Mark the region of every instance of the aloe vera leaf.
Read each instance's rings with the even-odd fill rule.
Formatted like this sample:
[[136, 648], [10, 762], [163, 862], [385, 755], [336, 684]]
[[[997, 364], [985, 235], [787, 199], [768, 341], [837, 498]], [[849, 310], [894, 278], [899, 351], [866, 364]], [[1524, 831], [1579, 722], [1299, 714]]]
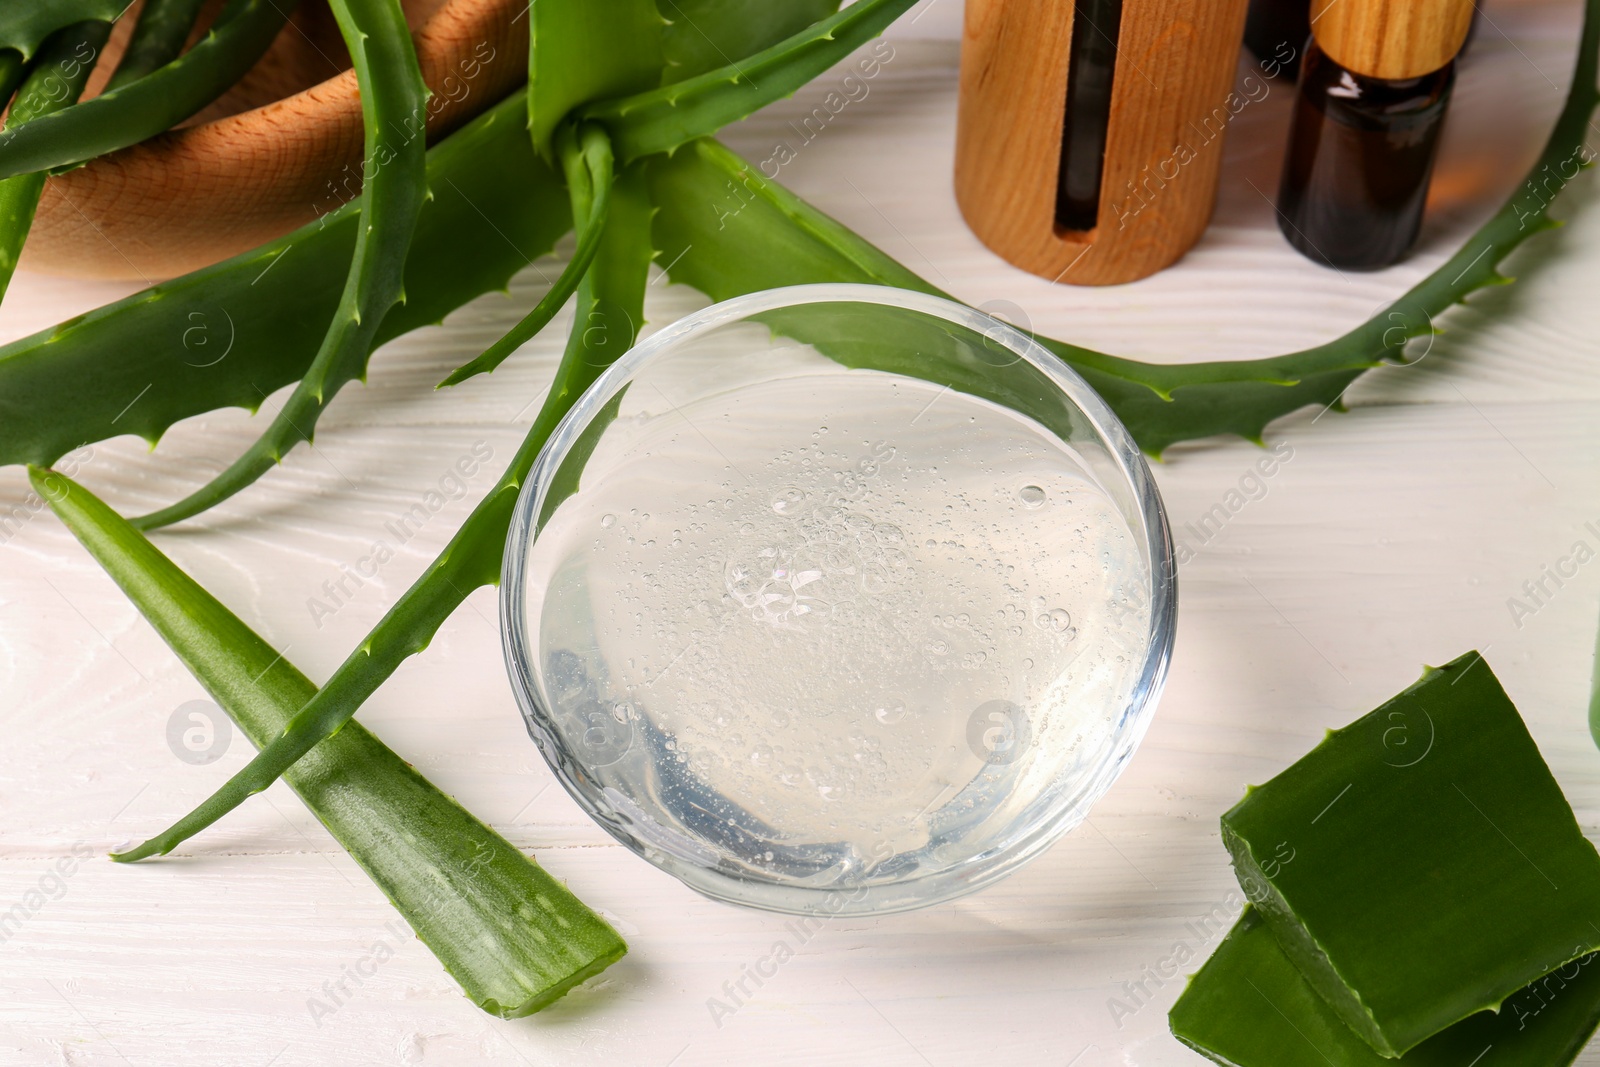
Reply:
[[[643, 176], [638, 167], [621, 172], [613, 188], [610, 219], [593, 265], [578, 291], [577, 312], [565, 352], [543, 405], [504, 475], [472, 512], [442, 552], [279, 735], [208, 800], [164, 832], [114, 859], [132, 861], [167, 852], [270, 784], [320, 742], [337, 732], [404, 659], [423, 650], [441, 624], [473, 589], [498, 581], [515, 500], [545, 441], [584, 390], [632, 344], [643, 321], [643, 296], [652, 252], [648, 238], [651, 209]], [[588, 212], [585, 167], [577, 166], [571, 176], [574, 211], [581, 225]]]
[[86, 101], [0, 132], [0, 178], [68, 167], [146, 139], [168, 129], [200, 110], [234, 84], [265, 52], [284, 24], [296, 0], [231, 0], [207, 34], [185, 54], [152, 73]]
[[1600, 945], [1600, 856], [1585, 837], [1515, 708], [1480, 654], [1470, 653], [1427, 673], [1406, 691], [1340, 731], [1265, 785], [1255, 787], [1221, 819], [1223, 836], [1241, 880], [1287, 954], [1343, 1022], [1381, 1053], [1392, 1058], [1477, 1011], [1497, 1008], [1511, 993]]
[[658, 9], [669, 24], [662, 30], [663, 84], [676, 82], [755, 54], [777, 40], [785, 39], [837, 11], [840, 0], [787, 0], [783, 3], [773, 3], [768, 0], [658, 0]]
[[0, 5], [0, 48], [16, 49], [26, 59], [31, 58], [36, 48], [51, 34], [70, 25], [84, 21], [114, 22], [133, 0], [19, 0]]
[[0, 109], [8, 107], [26, 72], [26, 62], [19, 51], [12, 49], [0, 49]]
[[180, 55], [197, 20], [204, 0], [146, 0], [123, 54], [105, 89], [109, 92], [137, 80], [169, 63]]
[[[40, 47], [17, 90], [0, 139], [72, 106], [81, 94], [110, 33], [110, 22], [91, 20], [74, 24], [57, 31]], [[22, 173], [0, 180], [0, 299], [5, 295], [15, 271], [46, 181], [45, 173]]]
[[863, 0], [749, 57], [694, 77], [620, 99], [609, 99], [581, 108], [583, 118], [606, 125], [619, 159], [626, 163], [648, 155], [672, 151], [793, 92], [874, 37], [917, 0]]
[[[532, 860], [458, 805], [359, 724], [351, 724], [291, 768], [285, 777], [309, 808], [374, 881], [475, 1004], [494, 1015], [514, 1017], [533, 1013], [620, 958], [627, 950], [621, 936]], [[62, 474], [30, 468], [32, 484], [202, 684], [257, 746], [265, 745], [318, 690], [310, 680], [109, 507]]]
[[299, 441], [311, 441], [320, 414], [344, 384], [363, 376], [378, 328], [389, 309], [404, 300], [404, 265], [427, 192], [424, 130], [428, 93], [399, 0], [331, 0], [331, 5], [354, 62], [361, 99], [365, 133], [361, 219], [343, 292], [324, 341], [306, 374], [257, 441], [226, 470], [181, 501], [133, 521], [138, 528], [149, 529], [186, 519], [234, 495], [272, 468]]
[[[350, 259], [360, 204], [351, 203], [292, 234], [0, 347], [0, 463], [48, 464], [84, 443], [132, 432], [154, 444], [169, 426], [183, 418], [230, 405], [254, 410], [268, 394], [305, 374], [332, 316]], [[506, 287], [515, 271], [547, 252], [569, 223], [567, 199], [554, 172], [528, 147], [526, 104], [520, 91], [440, 142], [428, 154], [428, 180], [434, 196], [424, 207], [405, 268], [407, 303], [391, 309], [375, 339], [376, 344], [434, 322], [476, 296]], [[698, 26], [715, 38], [760, 40], [769, 19], [786, 28], [780, 14], [798, 0], [682, 0]], [[84, 392], [81, 382], [93, 379], [98, 388]]]
[[1384, 1058], [1349, 1030], [1294, 966], [1256, 910], [1249, 908], [1188, 986], [1169, 1014], [1170, 1030], [1181, 1042], [1220, 1064], [1245, 1067], [1566, 1067], [1576, 1059], [1600, 1022], [1600, 957], [1589, 955], [1539, 979], [1513, 996], [1499, 1013], [1480, 1012], [1425, 1041], [1397, 1059]]
[[[154, 444], [168, 427], [184, 417], [231, 405], [253, 410], [274, 390], [303, 376], [317, 350], [340, 298], [360, 218], [356, 201], [285, 237], [0, 347], [0, 463], [49, 464], [80, 444], [132, 432]], [[377, 344], [442, 319], [449, 311], [486, 292], [505, 288], [516, 271], [550, 250], [571, 222], [560, 179], [533, 154], [525, 132], [525, 107], [519, 92], [433, 147], [428, 156], [433, 199], [425, 203], [406, 266], [407, 303], [392, 308], [374, 340]]]
[[[1480, 288], [1505, 283], [1497, 265], [1529, 236], [1555, 226], [1548, 209], [1585, 160], [1584, 135], [1600, 94], [1595, 85], [1600, 39], [1600, 3], [1588, 0], [1572, 88], [1544, 149], [1523, 186], [1441, 266], [1368, 321], [1329, 343], [1270, 359], [1156, 365], [1111, 356], [1041, 337], [1036, 338], [1075, 368], [1107, 400], [1145, 451], [1158, 456], [1173, 443], [1227, 433], [1258, 442], [1268, 422], [1308, 405], [1337, 406], [1346, 387], [1368, 369], [1402, 358], [1406, 340], [1436, 331], [1435, 318]], [[659, 208], [655, 237], [675, 277], [719, 300], [775, 286], [831, 281], [872, 282], [938, 293], [937, 289], [833, 219], [811, 207], [714, 141], [702, 140], [652, 165], [652, 182]], [[1542, 190], [1540, 196], [1524, 195], [1525, 186]]]
[[[574, 255], [548, 292], [523, 319], [482, 353], [453, 372], [441, 382], [439, 387], [455, 385], [478, 374], [491, 371], [544, 328], [576, 290], [597, 253], [609, 210], [610, 189], [613, 182], [613, 162], [609, 140], [599, 126], [585, 129], [580, 148], [577, 138], [569, 138], [570, 145], [563, 159], [564, 168], [571, 174], [577, 166], [583, 166], [591, 193], [588, 215], [580, 228]], [[570, 157], [574, 153], [581, 153], [581, 160]]]
[[529, 133], [539, 154], [550, 159], [555, 129], [576, 107], [591, 100], [641, 91], [659, 85], [664, 61], [661, 49], [662, 30], [666, 24], [653, 0], [609, 0], [603, 4], [587, 0], [540, 0], [530, 4], [529, 78], [527, 96]]

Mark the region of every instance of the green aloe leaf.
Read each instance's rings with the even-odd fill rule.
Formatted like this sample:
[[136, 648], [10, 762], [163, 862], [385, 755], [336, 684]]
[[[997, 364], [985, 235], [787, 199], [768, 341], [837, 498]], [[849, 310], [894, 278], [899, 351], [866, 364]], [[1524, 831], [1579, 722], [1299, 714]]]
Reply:
[[190, 117], [230, 88], [266, 51], [296, 5], [295, 0], [231, 0], [206, 35], [185, 54], [143, 77], [119, 86], [92, 99], [0, 132], [0, 178], [74, 165], [154, 136]]
[[[1527, 238], [1554, 225], [1547, 213], [1554, 198], [1513, 197], [1444, 264], [1369, 321], [1329, 343], [1271, 359], [1148, 365], [1042, 337], [1036, 338], [1074, 367], [1110, 404], [1145, 450], [1157, 456], [1173, 443], [1226, 433], [1257, 441], [1270, 421], [1311, 404], [1336, 405], [1347, 386], [1365, 370], [1401, 358], [1406, 340], [1436, 331], [1435, 319], [1477, 289], [1505, 282], [1495, 267]], [[719, 300], [777, 286], [836, 281], [877, 283], [935, 293], [939, 290], [844, 226], [814, 208], [714, 141], [700, 140], [668, 157], [652, 160], [652, 183], [659, 209], [655, 237], [673, 276]], [[1578, 173], [1588, 122], [1600, 95], [1595, 91], [1597, 3], [1589, 0], [1573, 89], [1529, 180], [1555, 173], [1567, 178]]]
[[510, 330], [482, 353], [450, 374], [440, 383], [440, 387], [455, 385], [480, 373], [490, 372], [546, 326], [577, 289], [599, 249], [609, 211], [610, 190], [614, 179], [611, 144], [600, 127], [588, 127], [581, 136], [558, 137], [565, 171], [573, 175], [581, 165], [583, 171], [581, 178], [591, 190], [589, 211], [580, 228], [574, 254], [556, 281], [531, 311]]
[[[110, 33], [110, 23], [103, 21], [85, 21], [64, 28], [52, 35], [39, 50], [20, 84], [0, 135], [0, 139], [46, 121], [70, 108], [83, 92]], [[47, 176], [42, 172], [14, 174], [0, 181], [0, 298], [6, 293], [33, 222]]]
[[146, 0], [122, 57], [104, 91], [110, 92], [165, 66], [180, 55], [199, 16], [204, 0]]
[[699, 137], [706, 136], [776, 100], [786, 97], [883, 31], [896, 18], [910, 8], [917, 0], [862, 0], [835, 15], [814, 24], [752, 56], [708, 72], [635, 95], [588, 105], [580, 111], [583, 118], [603, 124], [611, 134], [618, 157], [625, 162], [675, 149]]
[[1383, 1057], [1348, 1029], [1294, 966], [1255, 909], [1250, 907], [1193, 980], [1168, 1015], [1172, 1034], [1185, 1044], [1226, 1067], [1565, 1067], [1574, 1061], [1600, 1023], [1600, 957], [1588, 956], [1541, 978], [1513, 996], [1499, 1013], [1480, 1012], [1428, 1040], [1397, 1059]]
[[839, 8], [839, 0], [784, 0], [780, 4], [767, 0], [658, 0], [659, 11], [669, 24], [662, 30], [663, 84], [680, 81], [758, 53], [776, 41], [782, 40], [833, 14]]
[[[47, 463], [82, 443], [132, 431], [153, 441], [177, 419], [230, 404], [253, 408], [268, 392], [303, 373], [320, 335], [305, 324], [332, 313], [327, 278], [341, 272], [354, 226], [353, 206], [282, 240], [0, 348], [0, 462]], [[718, 147], [701, 142], [656, 165], [657, 244], [673, 264], [673, 276], [719, 299], [774, 285], [826, 280], [881, 281], [926, 288], [915, 275]], [[378, 341], [437, 320], [448, 310], [505, 281], [515, 269], [544, 251], [566, 217], [563, 201], [531, 190], [551, 181], [549, 172], [516, 142], [522, 123], [503, 114], [519, 101], [508, 101], [445, 141], [431, 155], [430, 180], [438, 199], [425, 208], [405, 280], [413, 303], [390, 312]], [[1169, 444], [1226, 432], [1257, 440], [1269, 421], [1310, 404], [1336, 404], [1346, 385], [1383, 357], [1397, 358], [1406, 339], [1431, 329], [1431, 318], [1402, 301], [1346, 336], [1312, 350], [1311, 366], [1290, 386], [1300, 354], [1271, 360], [1197, 365], [1212, 383], [1164, 376], [1196, 373], [1123, 361], [1091, 365], [1080, 348], [1047, 341], [1102, 392], [1148, 452], [1159, 455]], [[1448, 264], [1424, 282], [1433, 304], [1490, 277], [1498, 253], [1551, 224], [1547, 210], [1567, 187], [1557, 183], [1549, 196], [1500, 211], [1456, 256], [1472, 273]], [[1538, 166], [1565, 178], [1577, 163], [1562, 147], [1577, 144], [1594, 102], [1595, 4], [1589, 0], [1575, 85]], [[224, 335], [224, 313], [260, 328], [240, 329], [230, 358], [212, 367], [181, 346], [184, 336]], [[78, 385], [90, 373], [105, 387], [85, 395]], [[128, 337], [155, 338], [157, 343], [128, 346]], [[1136, 382], [1141, 366], [1150, 368], [1149, 383]]]
[[[318, 350], [339, 299], [359, 222], [359, 202], [353, 202], [285, 237], [221, 263], [158, 285], [0, 348], [0, 464], [29, 463], [47, 465], [75, 447], [127, 432], [155, 443], [172, 423], [229, 405], [254, 410], [273, 391], [302, 377]], [[424, 205], [405, 268], [406, 303], [390, 309], [373, 344], [440, 321], [450, 311], [487, 292], [505, 288], [516, 271], [549, 250], [570, 224], [567, 198], [556, 175], [528, 146], [526, 104], [520, 91], [446, 138], [428, 153], [428, 183], [434, 197]], [[816, 0], [682, 0], [681, 7], [700, 29], [719, 41], [760, 40], [769, 20], [779, 33], [791, 25], [782, 13]], [[80, 383], [91, 378], [98, 388], [85, 392]]]
[[637, 92], [660, 84], [665, 60], [662, 53], [662, 31], [667, 24], [653, 0], [609, 0], [603, 4], [587, 0], [541, 0], [530, 5], [530, 40], [528, 93], [529, 131], [540, 154], [549, 159], [556, 127], [578, 106], [595, 99]]
[[16, 49], [26, 58], [31, 58], [36, 48], [53, 32], [81, 21], [113, 22], [131, 4], [130, 0], [17, 0], [0, 5], [0, 48]]
[[[304, 376], [318, 350], [341, 297], [361, 216], [357, 200], [290, 235], [0, 347], [0, 463], [48, 465], [80, 444], [129, 433], [155, 443], [172, 423], [229, 405], [254, 411], [271, 392]], [[506, 287], [517, 270], [550, 251], [571, 222], [561, 179], [534, 155], [525, 132], [525, 106], [520, 94], [495, 106], [428, 152], [428, 176], [434, 196], [423, 208], [405, 269], [406, 303], [392, 308], [374, 338], [375, 345], [440, 320], [449, 312], [486, 292]]]
[[1344, 729], [1332, 732], [1316, 749], [1264, 785], [1258, 786], [1222, 818], [1223, 838], [1247, 891], [1287, 954], [1341, 1020], [1383, 1055], [1397, 1056], [1472, 1014], [1494, 1008], [1527, 984], [1600, 946], [1600, 856], [1587, 840], [1516, 710], [1481, 655], [1470, 653], [1441, 668], [1429, 669], [1418, 683]]
[[[491, 1014], [512, 1018], [536, 1011], [622, 957], [627, 946], [611, 927], [532, 860], [464, 810], [359, 724], [351, 724], [296, 764], [285, 777], [315, 815], [369, 875], [474, 1002]], [[35, 488], [119, 585], [188, 668], [258, 747], [267, 744], [319, 690], [278, 652], [101, 501], [62, 474], [31, 468]]]
[[181, 501], [134, 521], [146, 530], [194, 516], [242, 490], [271, 469], [299, 442], [311, 440], [322, 411], [344, 385], [364, 374], [377, 331], [390, 308], [404, 300], [403, 275], [408, 252], [427, 192], [425, 146], [426, 90], [400, 0], [331, 0], [332, 8], [353, 60], [359, 85], [364, 125], [363, 187], [360, 196], [362, 218], [340, 301], [319, 351], [296, 389], [256, 442], [226, 470]]
[[[568, 345], [547, 397], [508, 469], [417, 582], [408, 589], [316, 695], [251, 762], [203, 804], [166, 831], [115, 859], [131, 861], [167, 852], [273, 782], [307, 752], [340, 729], [403, 660], [425, 649], [438, 627], [474, 588], [498, 582], [514, 502], [545, 441], [585, 389], [631, 346], [643, 321], [643, 298], [652, 253], [648, 236], [651, 209], [640, 167], [623, 171], [613, 187], [610, 219], [590, 271], [579, 288], [577, 310]], [[592, 210], [593, 191], [586, 183], [587, 166], [574, 154], [569, 182], [580, 227]]]

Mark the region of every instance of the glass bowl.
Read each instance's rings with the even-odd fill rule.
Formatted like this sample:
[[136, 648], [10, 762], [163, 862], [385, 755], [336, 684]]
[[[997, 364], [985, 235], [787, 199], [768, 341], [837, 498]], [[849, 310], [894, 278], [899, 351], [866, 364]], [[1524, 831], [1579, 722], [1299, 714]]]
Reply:
[[1141, 454], [1105, 403], [1055, 355], [1003, 322], [942, 298], [892, 288], [837, 284], [771, 290], [715, 304], [650, 336], [605, 372], [558, 426], [521, 491], [506, 547], [501, 602], [505, 652], [514, 691], [533, 738], [564, 788], [606, 831], [645, 859], [712, 898], [792, 914], [878, 914], [926, 906], [976, 890], [1016, 869], [1079, 823], [1120, 772], [1145, 732], [1166, 673], [1177, 610], [1173, 548], [1162, 504]]

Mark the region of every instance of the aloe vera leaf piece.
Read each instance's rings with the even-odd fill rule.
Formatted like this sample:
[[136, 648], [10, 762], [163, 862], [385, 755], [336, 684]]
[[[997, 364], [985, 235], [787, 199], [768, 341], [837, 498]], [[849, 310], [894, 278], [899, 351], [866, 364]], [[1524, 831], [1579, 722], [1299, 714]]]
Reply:
[[[153, 443], [179, 419], [227, 406], [256, 408], [270, 392], [301, 377], [319, 347], [350, 261], [360, 204], [351, 203], [292, 234], [0, 347], [0, 463], [49, 464], [80, 444], [132, 432]], [[374, 341], [378, 344], [440, 319], [475, 296], [506, 287], [514, 272], [548, 251], [570, 222], [566, 196], [553, 172], [528, 146], [525, 95], [518, 91], [436, 145], [428, 154], [428, 179], [434, 198], [425, 204], [406, 265], [407, 303], [390, 309]], [[769, 18], [786, 27], [778, 14], [802, 0], [695, 0], [695, 24], [717, 39], [759, 39]], [[85, 379], [97, 382], [95, 390], [82, 390]]]
[[1287, 954], [1348, 1027], [1386, 1056], [1396, 1056], [1471, 1014], [1496, 1007], [1516, 990], [1600, 945], [1600, 856], [1584, 836], [1517, 711], [1480, 655], [1473, 652], [1426, 674], [1406, 691], [1342, 730], [1332, 732], [1316, 749], [1245, 798], [1222, 817], [1222, 834], [1241, 880]]
[[874, 37], [917, 1], [913, 0], [863, 0], [747, 58], [700, 75], [631, 96], [590, 104], [579, 111], [583, 118], [604, 124], [610, 133], [618, 158], [625, 162], [673, 150], [790, 94]]
[[786, 38], [837, 12], [840, 0], [787, 0], [783, 3], [773, 3], [769, 0], [657, 0], [660, 13], [670, 23], [662, 30], [663, 84], [674, 83], [754, 54], [776, 41]]
[[110, 92], [165, 66], [180, 55], [197, 20], [204, 0], [146, 0], [122, 57], [104, 90]]
[[[301, 377], [317, 351], [339, 300], [360, 219], [358, 202], [352, 202], [291, 234], [233, 258], [150, 288], [0, 348], [0, 463], [49, 464], [80, 444], [132, 432], [154, 444], [168, 427], [182, 418], [231, 405], [253, 410], [274, 390]], [[525, 131], [525, 105], [519, 92], [434, 146], [427, 159], [434, 197], [425, 204], [406, 265], [407, 303], [391, 308], [373, 342], [377, 344], [442, 319], [449, 311], [486, 292], [505, 288], [516, 271], [550, 250], [571, 222], [561, 180], [531, 151]]]
[[[425, 572], [401, 597], [309, 702], [255, 758], [206, 801], [166, 831], [114, 859], [132, 861], [167, 852], [273, 782], [307, 752], [340, 729], [404, 659], [423, 650], [439, 626], [473, 589], [498, 582], [507, 532], [517, 495], [546, 439], [583, 391], [632, 344], [643, 321], [643, 297], [652, 250], [648, 238], [651, 209], [642, 173], [634, 167], [620, 174], [613, 189], [610, 221], [590, 271], [578, 291], [577, 313], [565, 352], [544, 404], [507, 470]], [[569, 177], [580, 226], [588, 211], [585, 167], [580, 162]]]
[[563, 157], [563, 165], [569, 174], [579, 165], [586, 169], [590, 204], [588, 214], [580, 228], [574, 255], [547, 293], [525, 317], [486, 350], [447, 376], [438, 387], [455, 385], [478, 374], [492, 371], [518, 348], [540, 332], [574, 293], [597, 253], [609, 210], [610, 191], [614, 178], [610, 141], [600, 127], [589, 127], [583, 131], [581, 148], [576, 137], [567, 138], [565, 152], [581, 152], [581, 161]]
[[[39, 49], [18, 88], [0, 138], [61, 113], [61, 109], [71, 107], [83, 91], [110, 33], [110, 22], [91, 20], [65, 27], [51, 36]], [[46, 181], [45, 173], [20, 173], [0, 181], [0, 299], [5, 295], [15, 271]]]
[[661, 33], [666, 24], [653, 0], [540, 0], [529, 5], [530, 30], [529, 77], [527, 97], [529, 133], [539, 154], [549, 159], [556, 128], [576, 107], [594, 99], [636, 92], [659, 85], [664, 61], [661, 50]]
[[[474, 1003], [489, 1013], [510, 1018], [533, 1013], [617, 960], [627, 951], [621, 936], [537, 864], [439, 790], [362, 726], [352, 723], [295, 765], [285, 777], [310, 809], [375, 882]], [[316, 685], [104, 503], [62, 474], [30, 468], [33, 485], [202, 684], [257, 746], [265, 745], [317, 692]]]
[[8, 107], [26, 72], [26, 62], [19, 51], [12, 49], [0, 49], [0, 109]]
[[[1585, 161], [1584, 134], [1599, 97], [1595, 84], [1600, 27], [1600, 2], [1588, 0], [1572, 89], [1542, 153], [1527, 179], [1543, 191], [1555, 179], [1555, 195], [1514, 195], [1440, 267], [1367, 322], [1327, 344], [1269, 359], [1156, 365], [1112, 356], [1042, 337], [1036, 338], [1075, 368], [1107, 400], [1145, 451], [1158, 456], [1173, 443], [1227, 433], [1258, 442], [1268, 422], [1310, 404], [1337, 406], [1346, 387], [1368, 369], [1402, 359], [1406, 340], [1436, 331], [1435, 318], [1478, 289], [1506, 282], [1496, 267], [1529, 236], [1555, 226], [1548, 209]], [[874, 282], [937, 293], [937, 289], [833, 219], [821, 213], [714, 141], [702, 140], [652, 165], [652, 180], [658, 204], [657, 241], [675, 278], [719, 300], [775, 286], [830, 281]]]
[[18, 50], [25, 59], [31, 58], [36, 48], [51, 34], [70, 25], [84, 21], [114, 22], [131, 4], [130, 0], [20, 0], [0, 5], [0, 47]]
[[428, 94], [399, 0], [330, 0], [357, 73], [365, 129], [361, 220], [343, 292], [323, 343], [306, 374], [262, 435], [227, 469], [183, 500], [132, 521], [141, 529], [150, 529], [192, 517], [247, 487], [273, 467], [300, 441], [311, 441], [321, 413], [343, 385], [364, 375], [376, 333], [388, 309], [405, 300], [403, 284], [404, 264], [427, 192], [424, 129]]
[[197, 112], [227, 90], [262, 56], [285, 23], [295, 0], [231, 0], [207, 34], [188, 52], [150, 74], [84, 102], [0, 132], [0, 178], [72, 166], [161, 133]]
[[1579, 1055], [1600, 1021], [1600, 957], [1589, 955], [1539, 979], [1513, 996], [1500, 1013], [1480, 1012], [1425, 1041], [1397, 1059], [1384, 1058], [1348, 1029], [1301, 975], [1255, 910], [1249, 908], [1188, 986], [1169, 1014], [1170, 1029], [1178, 1040], [1216, 1062], [1233, 1067], [1566, 1067]]

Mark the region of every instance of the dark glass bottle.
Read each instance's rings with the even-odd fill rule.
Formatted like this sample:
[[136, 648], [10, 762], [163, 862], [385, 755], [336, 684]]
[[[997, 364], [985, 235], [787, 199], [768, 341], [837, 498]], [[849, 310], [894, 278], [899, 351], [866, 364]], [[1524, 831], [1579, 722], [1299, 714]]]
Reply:
[[1304, 58], [1278, 202], [1278, 223], [1288, 241], [1308, 258], [1344, 270], [1375, 270], [1392, 264], [1404, 257], [1416, 240], [1454, 74], [1454, 61], [1422, 77], [1390, 81], [1352, 73], [1333, 60], [1312, 41]]
[[1311, 33], [1310, 0], [1250, 0], [1247, 12], [1244, 40], [1247, 47], [1271, 76], [1292, 80], [1296, 78]]

